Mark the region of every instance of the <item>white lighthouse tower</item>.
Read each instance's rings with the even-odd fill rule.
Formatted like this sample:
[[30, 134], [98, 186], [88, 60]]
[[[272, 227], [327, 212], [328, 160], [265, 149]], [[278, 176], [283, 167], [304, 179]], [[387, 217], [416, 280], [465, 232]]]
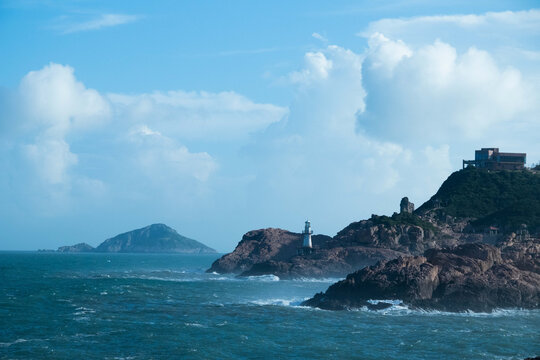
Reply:
[[306, 248], [312, 248], [312, 243], [311, 236], [313, 232], [311, 228], [310, 221], [308, 220], [306, 220], [305, 224], [305, 228], [303, 232], [302, 231], [303, 237], [303, 247]]

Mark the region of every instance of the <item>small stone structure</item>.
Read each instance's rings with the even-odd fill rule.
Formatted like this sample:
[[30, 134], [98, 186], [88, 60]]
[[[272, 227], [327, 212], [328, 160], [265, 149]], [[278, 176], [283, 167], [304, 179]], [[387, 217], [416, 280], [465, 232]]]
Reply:
[[529, 232], [526, 224], [521, 224], [520, 228], [516, 231], [516, 240], [521, 241], [526, 241], [530, 239], [530, 234]]
[[410, 202], [408, 198], [409, 197], [403, 197], [400, 203], [400, 213], [413, 213], [414, 211], [414, 203]]

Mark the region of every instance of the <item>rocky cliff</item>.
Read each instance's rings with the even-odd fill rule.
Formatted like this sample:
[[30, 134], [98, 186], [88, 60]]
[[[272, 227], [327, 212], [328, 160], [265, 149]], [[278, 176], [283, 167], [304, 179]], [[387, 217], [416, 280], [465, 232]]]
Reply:
[[354, 270], [377, 262], [382, 259], [393, 258], [403, 254], [389, 249], [379, 249], [360, 246], [338, 246], [331, 237], [323, 235], [313, 235], [312, 240], [315, 251], [311, 253], [299, 255], [298, 251], [302, 244], [302, 234], [289, 232], [281, 229], [269, 228], [251, 231], [245, 234], [233, 252], [225, 255], [214, 262], [208, 272], [229, 273], [235, 273], [245, 276], [273, 274], [283, 278], [308, 277], [337, 277], [344, 276]]
[[351, 274], [344, 280], [333, 285], [324, 293], [319, 293], [303, 305], [335, 310], [371, 306], [370, 300], [379, 299], [393, 299], [402, 301], [409, 306], [450, 311], [490, 311], [496, 308], [540, 308], [540, 273], [533, 271], [538, 265], [538, 260], [528, 261], [538, 257], [538, 243], [528, 242], [507, 247], [503, 250], [490, 245], [477, 243], [461, 245], [451, 249], [431, 249], [426, 251], [423, 256], [407, 256], [388, 261], [381, 261], [377, 265], [368, 267]]

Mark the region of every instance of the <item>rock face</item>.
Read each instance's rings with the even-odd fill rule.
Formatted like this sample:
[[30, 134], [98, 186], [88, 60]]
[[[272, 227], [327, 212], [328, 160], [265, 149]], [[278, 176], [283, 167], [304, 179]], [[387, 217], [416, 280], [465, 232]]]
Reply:
[[95, 249], [91, 245], [84, 243], [80, 243], [75, 245], [69, 246], [63, 246], [58, 248], [56, 252], [68, 252], [72, 253], [87, 252], [91, 252]]
[[315, 235], [311, 237], [315, 251], [307, 255], [297, 255], [299, 248], [302, 244], [302, 234], [289, 232], [281, 229], [269, 228], [251, 231], [245, 234], [233, 252], [223, 256], [214, 262], [208, 272], [229, 273], [235, 273], [245, 276], [273, 274], [283, 278], [308, 277], [334, 277], [343, 276], [361, 267], [373, 264], [382, 259], [398, 257], [401, 253], [387, 249], [378, 249], [359, 246], [352, 246], [344, 247], [336, 245], [331, 237], [323, 235]]
[[98, 252], [133, 253], [189, 253], [194, 254], [211, 253], [215, 253], [216, 251], [197, 241], [183, 236], [179, 234], [173, 229], [163, 224], [154, 224], [143, 228], [127, 232], [106, 240], [93, 251]]
[[401, 221], [394, 223], [388, 223], [387, 219], [393, 219], [386, 217], [372, 216], [371, 219], [359, 221], [351, 224], [339, 232], [334, 238], [334, 242], [343, 246], [361, 246], [390, 249], [408, 254], [422, 254], [425, 249], [435, 247], [441, 247], [445, 245], [450, 245], [451, 238], [443, 239], [436, 237], [435, 232], [435, 227], [427, 222], [425, 224], [402, 221], [406, 218], [416, 219], [416, 215], [408, 214], [393, 216]]
[[376, 300], [388, 299], [401, 300], [406, 304], [414, 307], [452, 311], [490, 311], [496, 308], [527, 308], [532, 309], [540, 307], [540, 273], [528, 270], [528, 261], [524, 260], [531, 256], [538, 259], [538, 244], [530, 243], [511, 248], [501, 254], [500, 249], [490, 245], [477, 243], [460, 245], [452, 249], [428, 249], [423, 256], [407, 256], [388, 261], [382, 261], [374, 266], [367, 267], [349, 275], [346, 279], [333, 285], [324, 293], [316, 294], [313, 298], [306, 301], [303, 305], [335, 310], [360, 307], [369, 305], [368, 300]]
[[276, 275], [283, 279], [290, 278], [305, 278], [342, 277], [351, 272], [377, 262], [382, 259], [394, 258], [404, 254], [388, 249], [376, 249], [364, 247], [335, 247], [327, 249], [318, 249], [314, 252], [308, 255], [297, 255], [283, 261], [270, 260], [256, 263], [249, 269], [239, 274], [242, 276], [249, 276], [271, 274]]

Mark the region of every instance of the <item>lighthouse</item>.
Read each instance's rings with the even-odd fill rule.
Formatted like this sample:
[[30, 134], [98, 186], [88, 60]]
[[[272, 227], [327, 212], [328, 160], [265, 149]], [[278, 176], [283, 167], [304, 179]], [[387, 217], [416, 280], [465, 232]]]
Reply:
[[310, 221], [306, 219], [304, 231], [302, 232], [303, 236], [303, 247], [306, 248], [312, 248], [312, 243], [311, 236], [313, 232], [311, 228]]

